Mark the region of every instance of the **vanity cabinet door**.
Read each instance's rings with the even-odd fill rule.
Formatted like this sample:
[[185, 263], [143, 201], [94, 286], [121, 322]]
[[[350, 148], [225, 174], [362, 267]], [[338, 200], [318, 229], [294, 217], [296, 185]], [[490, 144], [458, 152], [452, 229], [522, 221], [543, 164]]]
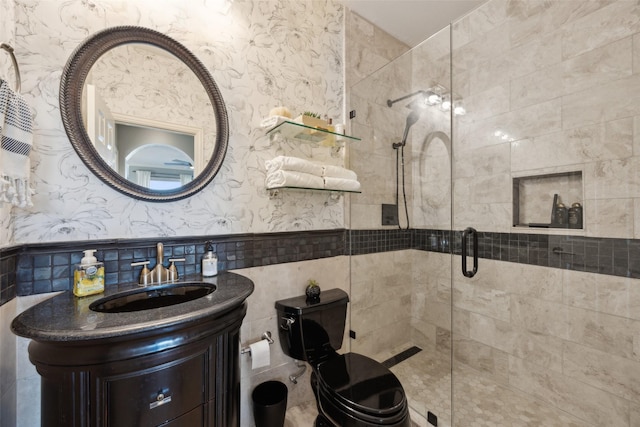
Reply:
[[[103, 385], [105, 393], [106, 425], [113, 427], [131, 427], [157, 426], [175, 419], [201, 405], [205, 402], [205, 375], [207, 362], [206, 353], [156, 366], [151, 368], [117, 376], [103, 378]], [[191, 426], [202, 425], [202, 414], [197, 424], [184, 424]]]

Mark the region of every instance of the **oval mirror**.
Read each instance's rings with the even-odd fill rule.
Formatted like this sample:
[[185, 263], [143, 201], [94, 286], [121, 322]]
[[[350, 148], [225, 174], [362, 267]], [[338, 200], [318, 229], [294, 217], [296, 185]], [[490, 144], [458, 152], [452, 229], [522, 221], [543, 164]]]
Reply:
[[178, 200], [197, 193], [212, 180], [221, 167], [228, 146], [228, 119], [224, 102], [215, 82], [203, 64], [184, 46], [164, 34], [142, 27], [123, 26], [106, 29], [89, 37], [79, 45], [69, 58], [62, 75], [60, 89], [60, 106], [63, 124], [74, 149], [92, 172], [111, 187], [125, 194], [143, 200], [156, 202]]

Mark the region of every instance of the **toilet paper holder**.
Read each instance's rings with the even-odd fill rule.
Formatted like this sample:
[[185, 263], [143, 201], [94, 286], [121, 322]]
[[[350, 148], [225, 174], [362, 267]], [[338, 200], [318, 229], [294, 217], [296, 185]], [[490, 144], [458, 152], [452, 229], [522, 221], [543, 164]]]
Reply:
[[[272, 339], [272, 335], [270, 331], [266, 331], [262, 334], [261, 338], [262, 340], [266, 340], [269, 344], [270, 345], [274, 343], [274, 340]], [[251, 350], [250, 347], [246, 347], [242, 348], [240, 353], [243, 354], [247, 353], [251, 354]]]

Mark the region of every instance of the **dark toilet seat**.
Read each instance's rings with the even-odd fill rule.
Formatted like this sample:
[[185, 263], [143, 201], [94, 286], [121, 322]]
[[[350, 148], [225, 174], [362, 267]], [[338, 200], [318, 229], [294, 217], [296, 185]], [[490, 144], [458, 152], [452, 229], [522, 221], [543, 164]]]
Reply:
[[346, 353], [332, 358], [319, 364], [317, 368], [318, 397], [321, 405], [329, 417], [342, 426], [380, 425], [389, 426], [402, 426], [409, 425], [408, 408], [403, 388], [396, 376], [388, 369], [378, 362], [361, 354], [353, 353]]

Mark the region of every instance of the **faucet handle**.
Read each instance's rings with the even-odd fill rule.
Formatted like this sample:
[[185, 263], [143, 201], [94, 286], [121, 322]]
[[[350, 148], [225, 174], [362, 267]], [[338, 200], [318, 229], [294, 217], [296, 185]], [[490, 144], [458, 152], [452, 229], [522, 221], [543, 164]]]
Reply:
[[139, 283], [141, 285], [146, 285], [148, 284], [148, 280], [150, 273], [150, 271], [147, 266], [150, 262], [149, 260], [145, 261], [135, 262], [131, 263], [132, 268], [133, 267], [142, 265], [143, 267], [140, 274]]
[[187, 260], [184, 258], [171, 258], [170, 260], [169, 258], [170, 265], [168, 268], [168, 280], [170, 281], [174, 281], [178, 280], [178, 273], [177, 269], [175, 265], [175, 262], [183, 262]]
[[138, 266], [143, 265], [145, 266], [149, 264], [150, 262], [148, 259], [147, 261], [143, 261], [135, 262], [131, 263], [131, 266]]

